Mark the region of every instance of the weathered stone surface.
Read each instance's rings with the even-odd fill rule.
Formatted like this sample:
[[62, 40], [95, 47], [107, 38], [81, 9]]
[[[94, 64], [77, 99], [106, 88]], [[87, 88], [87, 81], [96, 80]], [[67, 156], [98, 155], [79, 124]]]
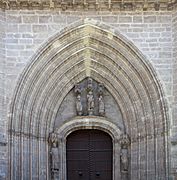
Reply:
[[122, 11], [141, 10], [145, 11], [149, 10], [153, 10], [157, 11], [162, 10], [172, 10], [174, 9], [176, 5], [176, 0], [166, 1], [161, 0], [157, 1], [154, 0], [150, 1], [142, 0], [136, 1], [136, 2], [132, 0], [116, 1], [111, 0], [107, 1], [108, 0], [98, 1], [87, 0], [83, 1], [74, 1], [70, 0], [66, 1], [56, 1], [52, 0], [50, 1], [44, 0], [40, 2], [36, 0], [31, 1], [25, 0], [14, 1], [12, 0], [3, 0], [5, 1], [0, 1], [0, 8], [7, 9], [37, 9], [59, 9], [65, 11], [69, 9], [76, 10], [96, 10], [111, 11], [109, 10], [118, 11]]
[[175, 11], [172, 15], [172, 29], [173, 35], [172, 33], [173, 39], [173, 73], [173, 94], [172, 109], [172, 113], [173, 121], [171, 122], [172, 128], [171, 138], [170, 139], [172, 144], [171, 151], [171, 161], [172, 167], [171, 172], [176, 179], [177, 177], [177, 170], [176, 172], [177, 166], [177, 160], [176, 153], [177, 149], [176, 145], [177, 141], [177, 123], [176, 118], [177, 120], [177, 108], [176, 110], [177, 104], [177, 70], [177, 40], [176, 35], [177, 37], [177, 30], [176, 32], [177, 26], [177, 14]]
[[[5, 18], [6, 20], [5, 14], [6, 13], [0, 10], [0, 179], [4, 180], [7, 178], [8, 168], [8, 159], [7, 136], [7, 106], [6, 102], [5, 85], [5, 77], [6, 79], [5, 72], [5, 66], [6, 62], [5, 60], [6, 56], [5, 45], [5, 31], [6, 23]], [[18, 21], [17, 19], [16, 23]]]
[[[71, 119], [77, 116], [76, 111], [76, 106], [75, 102], [76, 100], [73, 90], [74, 92], [73, 88], [67, 95], [63, 101], [58, 111], [55, 122], [55, 127], [57, 128], [61, 126], [67, 119]], [[119, 108], [116, 102], [109, 92], [106, 90], [104, 90], [105, 111], [105, 115], [111, 122], [115, 124], [123, 131], [125, 127], [124, 126], [121, 113]], [[87, 113], [86, 108], [86, 101], [83, 101], [84, 100], [83, 97], [87, 98], [86, 97], [86, 94], [84, 93], [85, 89], [83, 89], [83, 84], [86, 84], [86, 79], [83, 83], [82, 81], [80, 84], [82, 83], [82, 101], [83, 107], [86, 110], [83, 110], [83, 116], [86, 116]], [[97, 92], [96, 90], [98, 89], [94, 89], [94, 93], [95, 101], [95, 107], [94, 114], [98, 116], [98, 103]], [[94, 87], [95, 88], [96, 88], [95, 85], [96, 86], [94, 81]]]
[[23, 22], [24, 23], [30, 23], [28, 24], [38, 23], [38, 17], [34, 15], [25, 15], [27, 16], [22, 16]]
[[[157, 162], [160, 162], [160, 158], [164, 156], [165, 148], [163, 138], [165, 138], [163, 125], [167, 122], [163, 122], [162, 107], [163, 96], [159, 101], [159, 91], [156, 91], [156, 86], [161, 87], [158, 83], [154, 82], [157, 76], [150, 77], [145, 64], [145, 59], [140, 59], [141, 56], [138, 49], [134, 46], [129, 44], [119, 33], [104, 24], [91, 20], [77, 22], [72, 28], [72, 32], [66, 28], [63, 36], [57, 36], [55, 41], [53, 41], [42, 55], [37, 62], [37, 66], [32, 66], [26, 71], [31, 72], [29, 77], [27, 72], [22, 86], [22, 92], [18, 93], [17, 97], [14, 103], [14, 108], [17, 109], [15, 117], [13, 116], [14, 121], [17, 120], [16, 116], [22, 116], [23, 135], [28, 137], [30, 133], [33, 138], [38, 136], [45, 141], [47, 135], [53, 128], [61, 125], [77, 114], [74, 108], [74, 98], [73, 94], [69, 92], [75, 84], [79, 82], [89, 75], [94, 78], [99, 82], [104, 83], [109, 92], [105, 102], [105, 114], [108, 119], [119, 127], [124, 127], [131, 138], [132, 143], [138, 142], [134, 150], [131, 144], [132, 149], [131, 154], [134, 155], [136, 148], [141, 147], [135, 159], [140, 158], [140, 162], [133, 159], [131, 165], [134, 172], [130, 175], [134, 177], [135, 171], [140, 171], [137, 167], [141, 167], [140, 173], [140, 177], [145, 178], [146, 164], [148, 161], [148, 153], [152, 155], [157, 152], [161, 152]], [[147, 134], [150, 136], [149, 140], [153, 140], [152, 144], [157, 142], [153, 139], [156, 136], [162, 135], [156, 150], [152, 152], [150, 146], [147, 153], [145, 149], [146, 144], [145, 141]], [[148, 171], [148, 177], [152, 173], [157, 174], [161, 174], [160, 178], [165, 176], [161, 169], [165, 169], [165, 159], [158, 167], [154, 158], [151, 163], [157, 166], [157, 170]], [[137, 43], [142, 42], [139, 28], [138, 31], [125, 33]], [[36, 32], [33, 37], [26, 34], [21, 34], [20, 43], [24, 37], [33, 41], [37, 37], [42, 40], [47, 33], [41, 31], [40, 37]], [[158, 43], [159, 37], [153, 37], [152, 39], [148, 38], [142, 43]], [[30, 50], [21, 49], [20, 54], [26, 56], [30, 56]], [[14, 126], [16, 137], [21, 128], [16, 123]], [[24, 159], [24, 162], [19, 162], [24, 168], [31, 163]], [[13, 173], [17, 180], [21, 172], [17, 169], [18, 174]], [[164, 66], [160, 67], [156, 65], [157, 70], [164, 71]], [[147, 47], [148, 51], [153, 54], [153, 47]], [[20, 107], [24, 107], [24, 113], [20, 112]], [[127, 31], [132, 25], [126, 25]], [[165, 73], [171, 75], [170, 69]], [[121, 112], [122, 118], [118, 119], [120, 113], [117, 112]], [[118, 104], [120, 111], [115, 107]], [[160, 48], [157, 52], [158, 56], [160, 53]], [[11, 73], [16, 73], [11, 68]], [[23, 67], [23, 64], [19, 64], [19, 67]], [[153, 25], [152, 29], [158, 27]], [[17, 147], [21, 144], [18, 141]], [[165, 61], [167, 57], [162, 57]], [[146, 93], [151, 93], [147, 97]], [[28, 124], [29, 120], [33, 123]], [[109, 93], [114, 97], [112, 99]], [[37, 162], [42, 166], [41, 162]], [[154, 136], [154, 129], [156, 130]], [[13, 160], [17, 161], [18, 158]]]
[[[171, 131], [172, 137], [176, 137], [177, 125], [176, 121], [177, 113], [176, 107], [177, 103], [177, 75], [176, 77], [177, 69], [177, 30], [177, 13], [169, 11], [161, 12], [150, 11], [144, 12], [107, 12], [90, 12], [74, 11], [63, 12], [52, 10], [8, 10], [5, 12], [0, 10], [0, 133], [0, 179], [7, 179], [7, 162], [8, 157], [7, 152], [7, 128], [11, 114], [9, 114], [13, 96], [17, 81], [21, 77], [21, 73], [30, 61], [30, 59], [41, 45], [45, 42], [49, 41], [48, 38], [59, 32], [62, 29], [74, 22], [87, 17], [97, 19], [110, 25], [113, 32], [117, 30], [124, 35], [136, 45], [147, 58], [148, 64], [152, 64], [158, 75], [158, 80], [163, 85], [165, 96], [168, 100], [168, 104], [166, 104], [165, 109], [169, 109], [169, 114], [170, 118], [167, 129], [163, 132], [161, 127], [163, 122], [159, 122], [162, 109], [158, 108], [153, 110], [155, 114], [151, 117], [150, 113], [150, 106], [146, 106], [141, 113], [142, 102], [148, 102], [144, 93], [140, 94], [142, 100], [138, 100], [137, 92], [129, 91], [130, 87], [125, 82], [125, 89], [127, 89], [129, 95], [133, 100], [132, 106], [127, 107], [127, 114], [131, 114], [126, 120], [131, 120], [127, 126], [131, 126], [132, 138], [131, 151], [132, 157], [131, 168], [132, 179], [144, 179], [146, 176], [144, 169], [146, 168], [145, 164], [147, 156], [144, 154], [146, 150], [145, 147], [152, 147], [147, 150], [148, 157], [152, 163], [147, 164], [148, 172], [148, 179], [154, 179], [155, 173], [155, 167], [158, 163], [165, 164], [159, 160], [155, 165], [152, 153], [158, 150], [154, 149], [154, 143], [152, 123], [146, 120], [153, 119], [154, 115], [158, 116], [155, 123], [157, 134], [166, 133]], [[119, 67], [100, 56], [98, 52], [104, 53], [113, 59], [121, 59], [121, 54], [115, 54], [106, 47], [104, 43], [110, 44], [117, 47], [114, 43], [114, 37], [112, 33], [103, 34], [100, 40], [104, 40], [108, 37], [109, 40], [98, 43], [93, 40], [98, 37], [91, 31], [95, 35], [93, 39], [80, 40], [83, 43], [73, 44], [70, 49], [60, 56], [56, 57], [56, 62], [51, 67], [56, 67], [57, 61], [61, 62], [72, 53], [78, 52], [70, 59], [72, 63], [69, 65], [66, 60], [66, 67], [73, 67], [76, 61], [82, 65], [73, 68], [71, 73], [66, 76], [64, 74], [60, 80], [62, 86], [66, 81], [71, 88], [73, 80], [69, 83], [67, 79], [73, 77], [80, 71], [87, 67], [97, 68], [101, 76], [109, 76], [110, 81], [117, 87], [118, 83], [111, 78], [111, 73], [113, 72], [121, 75], [123, 64]], [[23, 113], [24, 118], [22, 122], [26, 123], [22, 130], [26, 139], [23, 136], [24, 148], [24, 157], [29, 155], [29, 153], [33, 153], [32, 162], [41, 156], [40, 161], [34, 164], [27, 158], [23, 165], [23, 169], [29, 169], [24, 176], [26, 180], [31, 172], [34, 179], [40, 174], [41, 179], [45, 179], [46, 176], [47, 166], [42, 166], [48, 162], [47, 155], [47, 143], [42, 138], [46, 130], [41, 128], [49, 126], [43, 121], [36, 125], [33, 121], [29, 122], [32, 132], [41, 132], [41, 137], [40, 142], [35, 139], [37, 135], [31, 135], [30, 139], [26, 133], [29, 129], [26, 122], [27, 116], [31, 110], [30, 118], [34, 120], [41, 114], [35, 114], [32, 104], [38, 102], [35, 107], [41, 107], [40, 111], [43, 110], [43, 92], [38, 93], [36, 88], [36, 96], [30, 101], [26, 101], [25, 107], [32, 107]], [[65, 98], [59, 109], [53, 110], [50, 102], [45, 110], [48, 114], [42, 119], [47, 119], [53, 112], [58, 111], [56, 125], [59, 126], [58, 121], [63, 122], [71, 117], [75, 116], [73, 106], [73, 96], [70, 92]], [[119, 111], [115, 108], [117, 104], [114, 99], [109, 96], [114, 92], [109, 92], [106, 97], [107, 104], [106, 105], [107, 116], [111, 121], [119, 126], [124, 123], [117, 121]], [[85, 32], [75, 31], [75, 34], [67, 34], [67, 40], [54, 43], [51, 48], [53, 53], [61, 46], [66, 46], [78, 38], [83, 37], [84, 33], [90, 30], [85, 28]], [[173, 178], [177, 177], [176, 173], [177, 163], [175, 138], [172, 139], [173, 145], [170, 150], [171, 156], [169, 156], [172, 163], [170, 172], [173, 176]], [[13, 169], [16, 179], [20, 179], [21, 176], [19, 167], [18, 160], [14, 158], [14, 162], [17, 166]], [[91, 48], [96, 49], [99, 52], [85, 51], [85, 53], [79, 53], [80, 48], [86, 48], [89, 44]], [[155, 107], [159, 102], [162, 97], [160, 95], [157, 101], [151, 102], [151, 106]], [[105, 74], [101, 68], [102, 66], [111, 70], [109, 74]], [[50, 70], [46, 72], [46, 77], [43, 84], [51, 77]], [[93, 61], [85, 61], [85, 65], [82, 61], [86, 54]], [[19, 149], [18, 144], [21, 140], [16, 137], [14, 148]], [[154, 99], [158, 89], [151, 89], [151, 95]], [[142, 85], [136, 82], [137, 91], [141, 92]], [[132, 123], [135, 118], [132, 109], [138, 114], [136, 123]], [[143, 125], [145, 122], [149, 136], [144, 135], [145, 129]], [[140, 132], [141, 136], [138, 141], [143, 143], [138, 144], [136, 134]], [[162, 139], [158, 138], [159, 144], [159, 149], [164, 148], [161, 147]], [[131, 77], [134, 78], [130, 69], [125, 69], [126, 72], [131, 74]], [[162, 177], [165, 176], [160, 168], [158, 172]], [[126, 95], [125, 104], [129, 104], [130, 102]], [[28, 141], [32, 142], [30, 152], [29, 151]], [[57, 84], [56, 79], [52, 79], [56, 84], [50, 89], [54, 89]], [[77, 80], [78, 81], [86, 74], [81, 74]], [[158, 158], [165, 155], [160, 151]], [[27, 88], [30, 92], [34, 84]], [[91, 74], [99, 79], [99, 75], [95, 76], [94, 71]], [[38, 77], [36, 74], [36, 83], [38, 86]], [[37, 71], [42, 73], [41, 66]], [[144, 81], [149, 81], [145, 77], [143, 74]], [[20, 150], [15, 152], [18, 157]], [[30, 98], [30, 94], [27, 94], [26, 98]], [[39, 50], [36, 56], [42, 52]], [[141, 169], [139, 175], [137, 169]], [[138, 164], [137, 159], [142, 161]], [[19, 111], [19, 118], [22, 114]], [[131, 55], [131, 53], [127, 51], [127, 54]], [[137, 72], [141, 73], [141, 68]], [[49, 96], [51, 92], [48, 88]], [[64, 73], [63, 69], [59, 70]], [[86, 73], [90, 73], [89, 69]], [[15, 110], [18, 112], [20, 108]], [[29, 78], [32, 78], [29, 74]], [[124, 119], [119, 121], [125, 121]]]

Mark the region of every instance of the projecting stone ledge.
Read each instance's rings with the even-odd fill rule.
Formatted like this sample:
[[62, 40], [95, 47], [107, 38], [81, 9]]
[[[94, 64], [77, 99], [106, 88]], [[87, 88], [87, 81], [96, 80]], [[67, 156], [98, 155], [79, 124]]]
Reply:
[[31, 9], [29, 10], [36, 9], [44, 10], [49, 9], [59, 9], [63, 11], [69, 10], [80, 11], [84, 10], [85, 11], [91, 10], [102, 11], [133, 11], [139, 10], [142, 11], [153, 10], [157, 11], [162, 10], [160, 11], [172, 10], [174, 9], [177, 3], [177, 1], [175, 0], [168, 1], [158, 0], [160, 1], [153, 0], [149, 2], [145, 0], [141, 0], [135, 3], [135, 1], [125, 0], [117, 0], [119, 1], [111, 0], [105, 0], [100, 2], [96, 0], [94, 1], [96, 2], [89, 0], [81, 0], [76, 2], [75, 0], [68, 0], [67, 2], [62, 0], [42, 0], [44, 1], [34, 0], [31, 1], [27, 0], [1, 0], [0, 3], [0, 8], [5, 9]]

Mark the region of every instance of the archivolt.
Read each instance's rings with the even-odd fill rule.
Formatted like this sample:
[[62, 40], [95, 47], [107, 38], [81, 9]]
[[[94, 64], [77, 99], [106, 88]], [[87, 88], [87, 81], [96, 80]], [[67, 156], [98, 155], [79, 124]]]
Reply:
[[[167, 165], [167, 146], [166, 142], [167, 132], [167, 123], [168, 119], [166, 106], [164, 95], [156, 74], [154, 70], [137, 48], [129, 41], [119, 33], [104, 24], [92, 20], [86, 19], [75, 24], [65, 29], [61, 33], [57, 34], [45, 43], [41, 49], [37, 52], [30, 63], [26, 68], [21, 76], [15, 91], [14, 98], [12, 102], [11, 115], [9, 126], [10, 138], [17, 133], [21, 135], [47, 139], [49, 132], [53, 131], [53, 127], [57, 111], [63, 99], [76, 83], [87, 77], [91, 77], [99, 82], [103, 83], [116, 100], [121, 110], [127, 132], [131, 138], [131, 149], [132, 153], [137, 151], [132, 160], [138, 170], [143, 169], [141, 173], [137, 172], [137, 177], [144, 173], [145, 176], [148, 176], [147, 171], [151, 171], [158, 176], [168, 176]], [[144, 158], [147, 163], [142, 168], [141, 162]], [[148, 163], [148, 158], [153, 158], [151, 164]]]

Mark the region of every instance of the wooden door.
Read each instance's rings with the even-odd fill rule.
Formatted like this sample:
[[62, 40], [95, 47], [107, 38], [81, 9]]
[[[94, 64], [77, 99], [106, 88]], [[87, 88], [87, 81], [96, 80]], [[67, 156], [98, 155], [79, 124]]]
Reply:
[[112, 180], [112, 140], [110, 136], [106, 133], [102, 131], [96, 130], [79, 130], [70, 134], [67, 139], [67, 180]]

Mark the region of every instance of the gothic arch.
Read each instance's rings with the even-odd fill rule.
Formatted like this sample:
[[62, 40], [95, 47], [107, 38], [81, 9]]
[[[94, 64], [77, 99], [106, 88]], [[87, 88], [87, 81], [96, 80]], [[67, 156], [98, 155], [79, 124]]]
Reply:
[[[45, 168], [47, 177], [47, 170], [48, 166], [43, 167], [43, 160], [40, 156], [40, 151], [45, 150], [48, 154], [48, 145], [47, 140], [49, 133], [53, 131], [53, 127], [57, 111], [64, 98], [74, 85], [87, 77], [91, 77], [99, 82], [104, 83], [105, 86], [115, 99], [120, 108], [125, 124], [126, 132], [131, 138], [131, 154], [134, 154], [131, 158], [131, 174], [133, 179], [154, 178], [152, 177], [163, 178], [168, 177], [168, 146], [167, 142], [168, 132], [168, 118], [167, 107], [163, 90], [156, 73], [147, 60], [135, 46], [118, 32], [102, 23], [88, 19], [85, 19], [70, 26], [47, 41], [36, 53], [29, 64], [23, 72], [18, 82], [11, 105], [9, 127], [10, 176], [15, 178], [28, 176], [32, 179], [33, 160], [33, 156], [38, 158], [36, 170], [39, 177]], [[26, 168], [28, 169], [28, 174], [23, 173]], [[24, 159], [23, 156], [29, 156], [29, 158]], [[28, 150], [23, 151], [24, 147]], [[16, 171], [13, 170], [16, 165]]]

